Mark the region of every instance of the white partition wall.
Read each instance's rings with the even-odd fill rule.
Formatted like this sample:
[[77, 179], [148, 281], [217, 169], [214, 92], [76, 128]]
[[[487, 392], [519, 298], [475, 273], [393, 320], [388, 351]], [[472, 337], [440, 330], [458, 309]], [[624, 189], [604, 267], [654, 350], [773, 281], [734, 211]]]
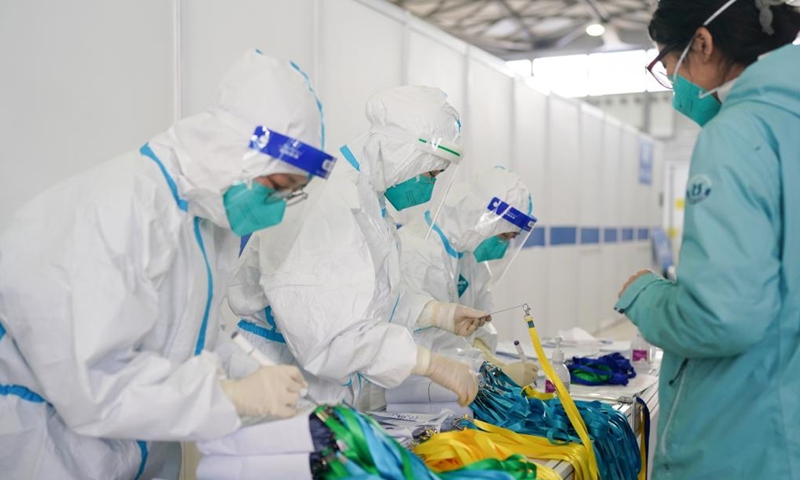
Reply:
[[364, 108], [367, 98], [377, 90], [402, 84], [404, 28], [402, 20], [383, 15], [362, 3], [350, 0], [321, 0], [321, 17], [320, 74], [316, 80], [325, 109], [329, 145], [328, 149], [338, 154], [338, 147], [367, 130], [368, 123], [364, 114]]
[[547, 311], [539, 313], [539, 327], [545, 335], [555, 334], [558, 329], [570, 328], [578, 325], [578, 285], [579, 267], [577, 246], [580, 202], [580, 142], [576, 141], [580, 119], [580, 103], [552, 95], [549, 102], [547, 155], [542, 159], [547, 163], [548, 187], [547, 211], [541, 211], [540, 215], [546, 222], [548, 236], [547, 245], [548, 291]]
[[509, 75], [494, 68], [488, 61], [483, 61], [477, 53], [469, 57], [468, 70], [469, 79], [467, 96], [469, 104], [468, 115], [464, 120], [464, 132], [468, 158], [465, 163], [468, 172], [474, 173], [482, 167], [490, 167], [496, 165], [509, 166], [511, 162], [513, 80]]
[[173, 120], [172, 3], [161, 0], [144, 0], [133, 2], [54, 2], [38, 0], [0, 2], [0, 54], [3, 64], [0, 80], [0, 138], [3, 160], [0, 164], [0, 229], [6, 225], [13, 212], [38, 193], [56, 183], [113, 156], [138, 147], [150, 136], [167, 127]]
[[463, 116], [466, 112], [467, 70], [467, 60], [466, 55], [468, 48], [464, 43], [442, 36], [440, 32], [425, 24], [415, 22], [409, 28], [407, 52], [407, 62], [404, 83], [414, 85], [435, 86], [443, 90], [448, 95], [448, 100]]
[[603, 306], [602, 288], [604, 284], [602, 276], [602, 258], [600, 229], [602, 212], [602, 186], [600, 182], [603, 164], [603, 137], [604, 117], [603, 112], [584, 104], [581, 109], [580, 128], [580, 140], [581, 163], [579, 171], [580, 193], [578, 238], [579, 266], [577, 282], [579, 299], [578, 310], [578, 326], [587, 330], [593, 330], [597, 328], [604, 313]]
[[[496, 310], [528, 302], [536, 319], [542, 318], [538, 328], [546, 328], [545, 316], [548, 308], [549, 274], [547, 253], [544, 249], [547, 229], [543, 225], [547, 217], [548, 187], [547, 162], [541, 160], [547, 156], [548, 142], [548, 97], [532, 89], [521, 80], [515, 80], [514, 87], [512, 130], [512, 159], [510, 167], [520, 175], [531, 192], [534, 205], [534, 214], [540, 221], [528, 241], [528, 246], [522, 250], [506, 276], [495, 289], [494, 298]], [[520, 317], [520, 309], [500, 314], [495, 321], [504, 338], [524, 341], [528, 336], [527, 327]]]
[[[325, 107], [328, 150], [337, 154], [339, 146], [366, 130], [365, 101], [376, 90], [406, 83], [441, 87], [461, 114], [467, 156], [461, 176], [467, 179], [482, 167], [501, 164], [519, 173], [532, 191], [539, 224], [509, 273], [496, 287], [495, 306], [500, 309], [526, 302], [532, 305], [542, 335], [554, 335], [559, 330], [579, 325], [592, 333], [617, 317], [611, 309], [622, 281], [641, 267], [650, 267], [649, 229], [661, 224], [662, 146], [655, 142], [651, 184], [639, 182], [641, 133], [575, 101], [539, 93], [521, 79], [510, 75], [503, 62], [440, 31], [382, 0], [142, 0], [135, 2], [83, 2], [66, 4], [38, 0], [0, 3], [0, 42], [5, 68], [0, 80], [0, 133], [6, 159], [0, 169], [0, 228], [5, 226], [13, 210], [51, 184], [110, 157], [138, 147], [177, 118], [201, 112], [214, 98], [216, 83], [232, 63], [248, 49], [257, 47], [267, 54], [294, 61], [309, 74]], [[517, 311], [497, 315], [496, 324], [503, 339], [524, 338], [528, 335]]]
[[602, 197], [602, 215], [603, 237], [601, 249], [602, 253], [601, 267], [603, 275], [602, 286], [600, 287], [603, 312], [608, 311], [608, 319], [613, 320], [617, 317], [611, 310], [620, 286], [623, 284], [624, 276], [628, 271], [627, 266], [621, 264], [623, 257], [623, 247], [621, 243], [622, 207], [621, 179], [622, 165], [621, 153], [622, 137], [622, 127], [619, 121], [607, 118], [604, 123], [603, 144], [603, 168], [600, 178]]
[[182, 79], [182, 116], [188, 116], [201, 112], [214, 100], [217, 82], [231, 65], [248, 49], [259, 47], [265, 54], [293, 61], [312, 77], [316, 78], [315, 58], [316, 38], [311, 32], [314, 26], [317, 5], [315, 0], [293, 0], [288, 2], [253, 0], [220, 1], [216, 0], [192, 0], [179, 2], [181, 13], [180, 31]]

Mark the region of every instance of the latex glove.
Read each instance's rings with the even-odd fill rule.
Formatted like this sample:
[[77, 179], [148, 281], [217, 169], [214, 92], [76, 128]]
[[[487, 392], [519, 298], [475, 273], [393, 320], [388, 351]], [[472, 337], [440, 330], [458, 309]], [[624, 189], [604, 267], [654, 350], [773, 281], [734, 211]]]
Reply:
[[417, 346], [417, 363], [413, 371], [414, 374], [426, 376], [436, 383], [456, 393], [458, 397], [458, 403], [463, 407], [472, 403], [478, 392], [478, 384], [476, 376], [467, 364], [431, 352], [427, 348]]
[[631, 284], [639, 278], [644, 275], [651, 274], [651, 273], [656, 274], [650, 269], [640, 269], [637, 273], [633, 275], [626, 281], [621, 289], [618, 294], [618, 298], [620, 298]]
[[487, 345], [480, 339], [476, 338], [472, 345], [481, 351], [485, 359], [489, 362], [497, 366], [516, 383], [520, 386], [524, 387], [532, 383], [538, 375], [538, 366], [534, 363], [529, 361], [521, 362], [516, 362], [508, 364], [499, 360], [491, 351]]
[[490, 313], [473, 309], [454, 303], [447, 303], [431, 300], [426, 304], [417, 320], [417, 324], [419, 328], [436, 327], [448, 332], [461, 336], [469, 336], [491, 319]]
[[538, 366], [531, 362], [527, 361], [525, 362], [518, 362], [502, 365], [499, 366], [503, 372], [511, 378], [517, 384], [522, 387], [529, 385], [534, 382], [538, 375]]
[[239, 416], [288, 418], [300, 413], [296, 406], [300, 396], [301, 389], [308, 387], [298, 367], [287, 365], [261, 367], [253, 373], [240, 379], [232, 380], [227, 379], [221, 381], [222, 389], [234, 405]]

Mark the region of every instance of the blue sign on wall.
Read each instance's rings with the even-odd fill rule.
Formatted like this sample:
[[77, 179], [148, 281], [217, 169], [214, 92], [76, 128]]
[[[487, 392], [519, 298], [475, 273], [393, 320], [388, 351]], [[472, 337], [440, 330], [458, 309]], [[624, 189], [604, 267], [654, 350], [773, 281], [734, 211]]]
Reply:
[[639, 183], [645, 185], [652, 185], [654, 145], [653, 141], [642, 139], [640, 140], [639, 163]]

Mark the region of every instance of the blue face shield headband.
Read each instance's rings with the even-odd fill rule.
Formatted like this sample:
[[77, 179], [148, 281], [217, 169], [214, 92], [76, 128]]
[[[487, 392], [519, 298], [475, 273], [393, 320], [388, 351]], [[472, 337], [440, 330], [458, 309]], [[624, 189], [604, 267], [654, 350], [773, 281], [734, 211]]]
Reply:
[[305, 171], [312, 175], [325, 179], [329, 176], [335, 164], [335, 158], [327, 153], [312, 146], [277, 132], [258, 126], [255, 130], [250, 140], [249, 147], [275, 159], [282, 161]]
[[[223, 202], [231, 229], [236, 235], [243, 236], [279, 224], [283, 218], [287, 204], [286, 197], [290, 196], [292, 192], [278, 192], [255, 181], [251, 187], [241, 183], [236, 184], [229, 188], [223, 196]], [[327, 179], [335, 163], [334, 157], [303, 142], [259, 126], [252, 135], [249, 147], [275, 159], [282, 161], [315, 176]]]

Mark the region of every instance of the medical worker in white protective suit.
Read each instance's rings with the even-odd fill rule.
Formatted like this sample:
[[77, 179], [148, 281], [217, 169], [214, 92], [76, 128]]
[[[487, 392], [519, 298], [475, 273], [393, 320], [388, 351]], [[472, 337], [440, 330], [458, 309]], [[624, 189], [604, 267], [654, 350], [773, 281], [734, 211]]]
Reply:
[[[472, 182], [455, 184], [445, 199], [438, 218], [433, 222], [434, 213], [428, 210], [398, 230], [402, 246], [401, 259], [405, 289], [416, 294], [428, 295], [441, 302], [455, 302], [484, 311], [493, 311], [491, 288], [493, 281], [489, 263], [500, 276], [516, 254], [509, 241], [518, 236], [527, 237], [536, 221], [532, 216], [532, 198], [519, 176], [500, 166], [479, 171]], [[416, 328], [414, 336], [418, 344], [438, 353], [468, 362], [476, 369], [486, 360], [499, 366], [516, 382], [522, 386], [530, 384], [537, 376], [537, 366], [530, 362], [503, 363], [493, 355], [497, 346], [497, 330], [488, 322], [472, 336], [460, 337], [439, 329]], [[524, 239], [519, 237], [513, 244], [521, 248]]]
[[340, 149], [347, 163], [341, 162], [295, 244], [288, 245], [281, 240], [281, 227], [253, 235], [243, 253], [240, 266], [228, 292], [231, 309], [242, 318], [238, 326], [258, 348], [278, 363], [294, 363], [302, 367], [310, 384], [309, 395], [320, 401], [342, 401], [354, 404], [367, 381], [382, 388], [394, 388], [413, 373], [426, 376], [457, 393], [461, 405], [471, 403], [477, 392], [477, 381], [467, 365], [417, 347], [407, 327], [418, 322], [468, 336], [486, 321], [487, 313], [430, 300], [431, 296], [402, 293], [398, 241], [394, 221], [386, 216], [385, 200], [391, 201], [397, 209], [428, 202], [433, 188], [434, 174], [461, 160], [463, 153], [457, 143], [460, 127], [457, 111], [447, 103], [445, 94], [437, 88], [405, 86], [380, 91], [369, 98], [366, 109], [371, 130]]
[[[241, 417], [290, 417], [305, 382], [297, 368], [287, 366], [259, 368], [245, 357], [235, 358], [230, 341], [219, 339], [218, 304], [237, 259], [239, 235], [280, 223], [286, 206], [285, 197], [309, 182], [312, 174], [326, 178], [332, 158], [320, 151], [321, 111], [306, 76], [293, 65], [250, 51], [222, 79], [216, 103], [206, 112], [182, 120], [135, 151], [117, 157], [48, 189], [21, 209], [0, 238], [0, 476], [4, 479], [99, 479], [178, 478], [181, 453], [179, 441], [218, 438], [238, 429]], [[236, 360], [239, 370], [252, 372], [237, 380], [227, 379], [222, 369], [223, 357]]]

